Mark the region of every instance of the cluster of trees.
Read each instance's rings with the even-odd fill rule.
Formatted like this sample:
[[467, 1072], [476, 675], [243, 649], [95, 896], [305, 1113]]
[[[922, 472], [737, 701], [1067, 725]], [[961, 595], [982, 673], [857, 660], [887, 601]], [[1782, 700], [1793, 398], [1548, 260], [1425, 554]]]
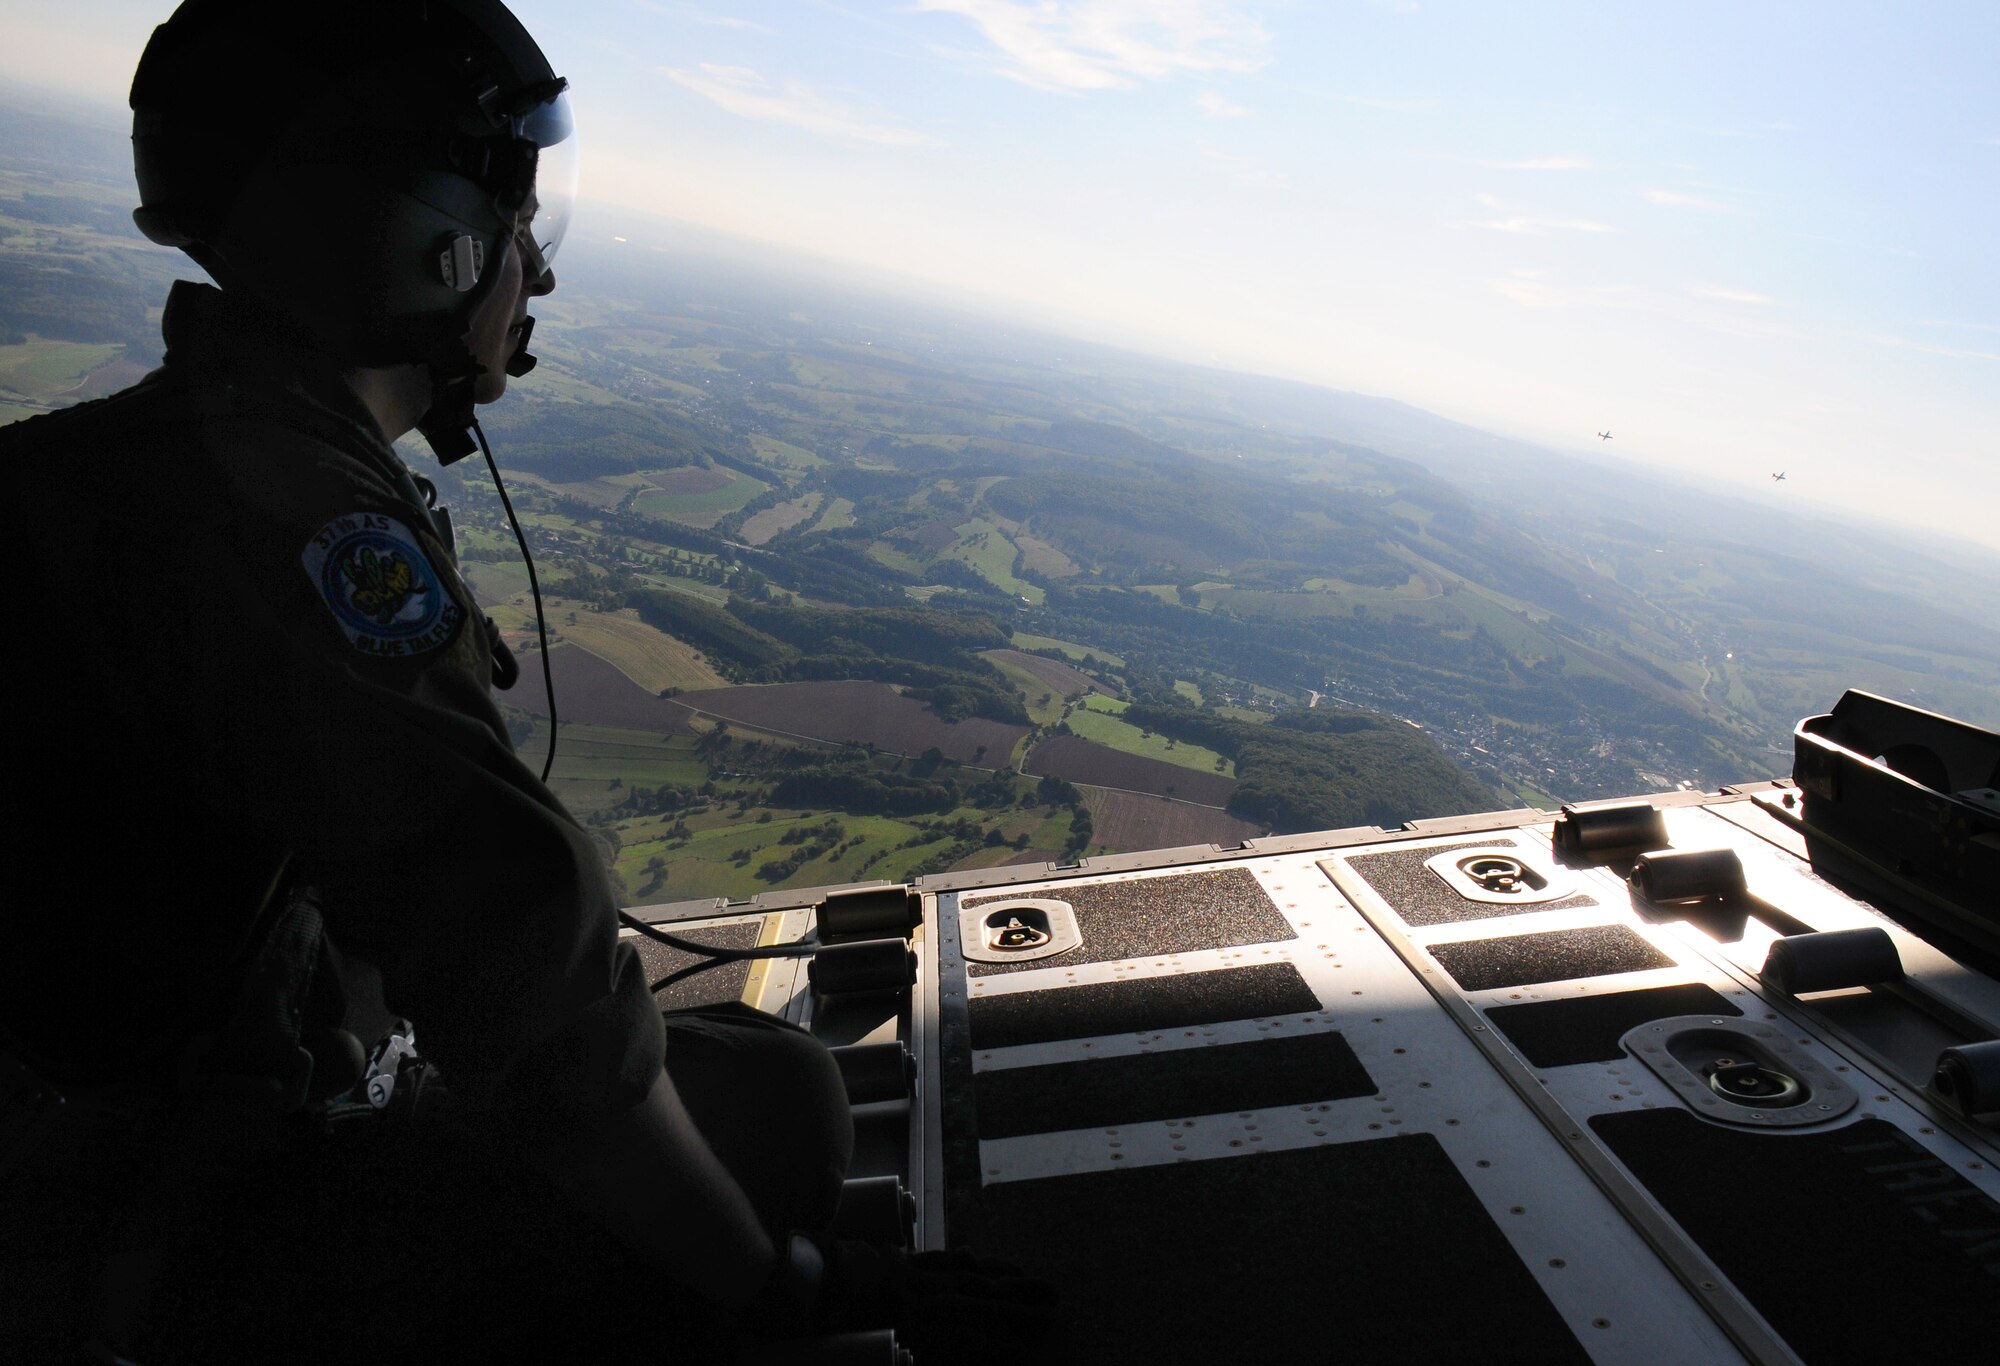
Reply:
[[830, 818], [818, 824], [791, 828], [779, 839], [780, 846], [791, 846], [790, 852], [760, 864], [755, 875], [761, 880], [776, 883], [790, 878], [808, 863], [833, 851], [847, 837], [846, 827], [836, 819]]
[[[1009, 843], [997, 828], [985, 827], [967, 818], [961, 817], [951, 821], [920, 821], [918, 834], [905, 841], [902, 847], [909, 848], [935, 844], [939, 846], [909, 870], [908, 876], [913, 877], [948, 871], [982, 848], [996, 847]], [[1024, 832], [1012, 843], [1015, 849], [1026, 849], [1028, 838]]]
[[1066, 807], [1070, 810], [1069, 829], [1062, 852], [1066, 858], [1079, 857], [1088, 847], [1094, 834], [1094, 823], [1081, 792], [1070, 782], [1054, 775], [1044, 775], [1038, 781], [1035, 792], [1036, 800], [1052, 808]]
[[53, 340], [83, 343], [123, 343], [158, 353], [157, 329], [148, 319], [148, 308], [157, 305], [164, 292], [108, 275], [87, 257], [48, 263], [11, 255], [0, 261], [0, 334], [10, 344], [24, 340], [27, 333]]
[[663, 406], [620, 401], [586, 405], [553, 399], [528, 386], [506, 404], [498, 405], [486, 420], [498, 445], [503, 443], [508, 463], [528, 467], [556, 482], [580, 481], [633, 472], [713, 463], [718, 454], [726, 454], [732, 438]]
[[1397, 722], [1368, 713], [1328, 708], [1286, 711], [1261, 724], [1235, 721], [1188, 707], [1157, 701], [1132, 706], [1124, 713], [1127, 722], [1216, 750], [1235, 762], [1238, 782], [1227, 809], [1281, 834], [1365, 824], [1391, 826], [1410, 820], [1476, 809], [1489, 799], [1429, 738]]
[[1014, 806], [1017, 797], [1009, 771], [957, 775], [945, 771], [941, 758], [915, 763], [911, 772], [902, 772], [856, 747], [832, 753], [802, 749], [790, 751], [774, 765], [776, 780], [762, 798], [770, 804], [904, 817], [926, 813], [942, 813], [969, 806], [987, 810]]
[[815, 652], [838, 652], [830, 642], [848, 641], [869, 653], [929, 663], [960, 665], [975, 651], [1004, 647], [1011, 636], [989, 617], [941, 611], [922, 606], [908, 605], [869, 611], [825, 610], [807, 605], [733, 604], [731, 610], [745, 622], [778, 639]]
[[915, 585], [916, 580], [873, 559], [866, 553], [873, 536], [861, 529], [811, 532], [799, 539], [769, 546], [760, 563], [772, 581], [793, 592], [815, 600], [861, 607], [893, 606], [909, 602], [904, 588]]
[[[945, 585], [974, 599], [986, 599], [990, 609], [1003, 602], [1011, 606], [1012, 597], [989, 580], [969, 563], [955, 558], [945, 557], [931, 561], [924, 576], [931, 582]], [[1016, 562], [1021, 557], [1016, 553]]]
[[627, 599], [643, 621], [701, 650], [719, 670], [737, 682], [778, 681], [799, 656], [797, 650], [750, 625], [732, 613], [693, 596], [669, 590], [637, 589]]
[[961, 788], [955, 781], [890, 773], [862, 764], [847, 762], [827, 762], [788, 772], [772, 787], [769, 799], [773, 804], [895, 816], [950, 811], [962, 804]]
[[741, 629], [727, 634], [705, 620], [695, 623], [706, 628], [704, 648], [718, 650], [753, 677], [805, 680], [860, 679], [901, 684], [943, 719], [953, 722], [975, 716], [1013, 724], [1029, 724], [1026, 711], [1006, 678], [975, 652], [1004, 645], [1009, 638], [991, 619], [915, 606], [868, 609], [832, 609], [761, 602], [733, 595], [727, 613]]
[[1029, 725], [1029, 717], [1017, 694], [981, 683], [955, 682], [907, 689], [907, 695], [927, 703], [938, 717], [948, 722], [955, 722], [975, 717], [1019, 725]]
[[614, 809], [619, 818], [676, 813], [690, 813], [706, 807], [706, 798], [690, 789], [671, 784], [662, 784], [656, 787], [634, 786], [628, 787]]

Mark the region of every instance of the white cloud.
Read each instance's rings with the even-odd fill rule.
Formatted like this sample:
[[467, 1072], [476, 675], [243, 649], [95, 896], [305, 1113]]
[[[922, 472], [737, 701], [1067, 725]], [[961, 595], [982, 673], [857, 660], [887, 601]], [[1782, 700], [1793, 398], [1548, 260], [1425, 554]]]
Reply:
[[1484, 164], [1493, 169], [1535, 171], [1573, 171], [1594, 169], [1592, 163], [1586, 158], [1571, 156], [1548, 156], [1537, 158], [1509, 161], [1490, 161]]
[[1755, 292], [1708, 284], [1690, 286], [1690, 292], [1697, 298], [1736, 303], [1762, 305], [1776, 303], [1774, 297]]
[[1481, 221], [1475, 226], [1494, 231], [1521, 234], [1538, 235], [1555, 231], [1568, 231], [1588, 233], [1608, 233], [1616, 231], [1611, 225], [1593, 220], [1524, 216], [1516, 216], [1507, 218]]
[[776, 32], [771, 26], [735, 16], [711, 12], [689, 3], [667, 4], [657, 0], [633, 0], [635, 7], [642, 10], [684, 19], [704, 25], [772, 34]]
[[1713, 200], [1699, 196], [1661, 189], [1650, 189], [1641, 192], [1641, 197], [1652, 203], [1665, 206], [1690, 208], [1711, 212], [1728, 212], [1728, 206]]
[[681, 86], [703, 96], [730, 113], [753, 120], [793, 126], [834, 140], [906, 147], [937, 145], [939, 140], [921, 131], [869, 122], [797, 82], [786, 82], [782, 88], [774, 86], [754, 69], [703, 63], [698, 69], [662, 68], [662, 73]]
[[1246, 116], [1250, 111], [1243, 107], [1235, 104], [1214, 91], [1203, 91], [1196, 99], [1195, 103], [1204, 113], [1215, 118], [1240, 118]]
[[1267, 64], [1268, 35], [1229, 0], [916, 0], [915, 10], [955, 14], [971, 22], [998, 53], [998, 74], [1038, 89], [1069, 93], [1121, 88], [1182, 74], [1213, 72], [1249, 73]]
[[1482, 207], [1496, 210], [1502, 207], [1503, 202], [1499, 196], [1484, 192], [1478, 192], [1473, 195], [1474, 202]]

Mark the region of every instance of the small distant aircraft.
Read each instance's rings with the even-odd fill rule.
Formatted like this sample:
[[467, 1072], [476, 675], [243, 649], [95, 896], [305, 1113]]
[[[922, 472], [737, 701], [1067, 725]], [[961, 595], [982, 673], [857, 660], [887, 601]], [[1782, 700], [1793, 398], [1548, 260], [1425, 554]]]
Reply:
[[1771, 476], [1772, 482], [1781, 482], [1786, 480], [1786, 472], [1774, 472]]
[[1600, 439], [1612, 439], [1612, 435], [1608, 430], [1598, 433]]

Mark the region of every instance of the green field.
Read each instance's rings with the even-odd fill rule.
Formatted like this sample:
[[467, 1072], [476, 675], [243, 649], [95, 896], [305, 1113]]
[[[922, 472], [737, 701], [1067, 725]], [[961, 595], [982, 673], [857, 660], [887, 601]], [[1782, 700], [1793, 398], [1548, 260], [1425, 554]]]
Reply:
[[[490, 607], [513, 603], [518, 598], [532, 616], [532, 603], [529, 598], [530, 582], [526, 567], [517, 559], [466, 561], [461, 563], [461, 572], [482, 605]], [[456, 534], [462, 546], [473, 539], [473, 533], [460, 529]], [[489, 534], [483, 540], [501, 541], [501, 537]]]
[[[711, 898], [747, 899], [777, 887], [816, 886], [879, 879], [901, 881], [951, 843], [948, 838], [899, 848], [922, 834], [915, 822], [884, 816], [818, 812], [770, 811], [753, 805], [740, 813], [727, 799], [706, 812], [682, 817], [667, 815], [628, 819], [616, 824], [620, 845], [616, 868], [635, 903]], [[987, 866], [1013, 855], [1012, 839], [1027, 833], [1034, 848], [1059, 850], [1068, 831], [1068, 814], [1052, 819], [1040, 808], [995, 813], [962, 808], [931, 819], [966, 820], [1000, 832], [1006, 844], [982, 848], [959, 866]], [[843, 831], [834, 849], [801, 865], [795, 873], [775, 883], [757, 875], [761, 863], [790, 852], [780, 841], [787, 830], [821, 825], [836, 820]], [[684, 837], [670, 834], [677, 821], [686, 827]], [[650, 864], [656, 858], [662, 860], [664, 876]]]
[[24, 396], [39, 398], [54, 397], [74, 387], [89, 373], [118, 355], [124, 348], [117, 344], [85, 344], [57, 341], [36, 340], [0, 347], [0, 387]]
[[649, 586], [702, 599], [713, 604], [727, 603], [729, 591], [726, 587], [676, 575], [660, 574], [645, 574], [640, 577]]
[[778, 535], [809, 520], [817, 509], [823, 494], [813, 491], [802, 497], [768, 507], [745, 520], [741, 527], [741, 534], [744, 541], [751, 545], [762, 546]]
[[808, 469], [823, 466], [827, 463], [824, 458], [807, 449], [761, 434], [751, 434], [748, 439], [759, 459], [768, 463], [800, 469]]
[[982, 518], [956, 527], [961, 540], [945, 554], [968, 564], [983, 577], [1005, 591], [1038, 605], [1046, 599], [1042, 588], [1015, 577], [1012, 571], [1017, 552], [1015, 545], [998, 526]]
[[1015, 631], [1011, 637], [1014, 647], [1026, 651], [1055, 650], [1071, 660], [1080, 662], [1092, 654], [1101, 662], [1115, 668], [1125, 668], [1126, 661], [1121, 657], [1099, 648], [1082, 645], [1056, 638]]
[[[1014, 841], [1026, 836], [1029, 847], [1053, 856], [1069, 835], [1069, 812], [1061, 808], [1007, 805], [988, 811], [966, 805], [940, 815], [906, 818], [761, 806], [756, 799], [770, 779], [770, 751], [794, 749], [792, 743], [767, 737], [736, 751], [706, 749], [712, 737], [678, 734], [666, 736], [612, 727], [563, 723], [551, 787], [566, 806], [617, 848], [612, 863], [628, 904], [722, 897], [741, 900], [777, 888], [881, 879], [902, 880], [952, 850], [959, 866], [991, 866], [1015, 854]], [[785, 858], [799, 846], [782, 844], [785, 832], [830, 821], [843, 827], [835, 845], [776, 881], [758, 875], [761, 864]], [[511, 711], [521, 759], [538, 773], [548, 741], [546, 720]], [[648, 812], [627, 805], [637, 790], [664, 786], [680, 788], [695, 804], [676, 811]], [[956, 836], [924, 832], [919, 821], [959, 823], [997, 834], [999, 842], [964, 853]], [[730, 764], [765, 764], [763, 772], [732, 772]], [[1019, 793], [1031, 791], [1031, 780], [1016, 779]]]
[[[1025, 669], [1001, 659], [995, 659], [990, 654], [983, 657], [1005, 676], [1020, 694], [1031, 721], [1038, 725], [1052, 725], [1061, 719], [1064, 706], [1062, 697], [1055, 694], [1050, 687]], [[1045, 695], [1050, 699], [1045, 704], [1037, 701]]]
[[[694, 752], [696, 737], [685, 735], [666, 736], [610, 727], [565, 722], [560, 725], [555, 766], [551, 774], [551, 786], [572, 810], [583, 814], [617, 804], [622, 786], [672, 784], [697, 787], [708, 779], [709, 765]], [[539, 774], [549, 742], [546, 719], [515, 713], [532, 724], [515, 744], [524, 761]]]
[[678, 494], [657, 490], [640, 495], [632, 503], [632, 509], [640, 515], [705, 527], [711, 525], [721, 517], [742, 508], [770, 487], [762, 481], [734, 471], [724, 470], [730, 477], [729, 484], [699, 493]]
[[[657, 694], [668, 688], [697, 689], [722, 686], [728, 682], [693, 647], [638, 619], [629, 609], [616, 613], [598, 613], [582, 603], [554, 597], [543, 602], [551, 646], [568, 641], [607, 661], [646, 692]], [[491, 617], [503, 630], [535, 630], [536, 624], [533, 607], [510, 602], [490, 607]]]
[[820, 516], [811, 529], [817, 531], [825, 531], [847, 529], [855, 524], [854, 512], [855, 506], [851, 500], [843, 498], [834, 498], [827, 503]]
[[1149, 734], [1119, 718], [1130, 704], [1093, 693], [1070, 711], [1067, 721], [1072, 732], [1083, 738], [1123, 752], [1160, 760], [1198, 771], [1236, 776], [1233, 764], [1214, 751], [1198, 745], [1179, 742], [1158, 734]]
[[921, 577], [925, 568], [924, 562], [885, 542], [877, 541], [868, 546], [867, 554], [870, 558], [897, 572]]
[[1271, 712], [1257, 709], [1224, 705], [1214, 708], [1215, 714], [1226, 719], [1259, 724], [1268, 722], [1272, 716]]

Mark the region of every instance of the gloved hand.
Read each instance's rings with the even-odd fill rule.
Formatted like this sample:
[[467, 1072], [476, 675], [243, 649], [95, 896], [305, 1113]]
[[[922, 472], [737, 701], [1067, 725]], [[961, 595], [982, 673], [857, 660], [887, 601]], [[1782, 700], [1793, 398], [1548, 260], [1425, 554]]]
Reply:
[[1054, 1285], [1006, 1263], [962, 1250], [915, 1253], [863, 1242], [837, 1241], [828, 1249], [817, 1317], [822, 1331], [835, 1332], [891, 1327], [922, 1366], [996, 1366], [1028, 1360], [1028, 1349], [1048, 1339], [1056, 1326], [1058, 1298]]

